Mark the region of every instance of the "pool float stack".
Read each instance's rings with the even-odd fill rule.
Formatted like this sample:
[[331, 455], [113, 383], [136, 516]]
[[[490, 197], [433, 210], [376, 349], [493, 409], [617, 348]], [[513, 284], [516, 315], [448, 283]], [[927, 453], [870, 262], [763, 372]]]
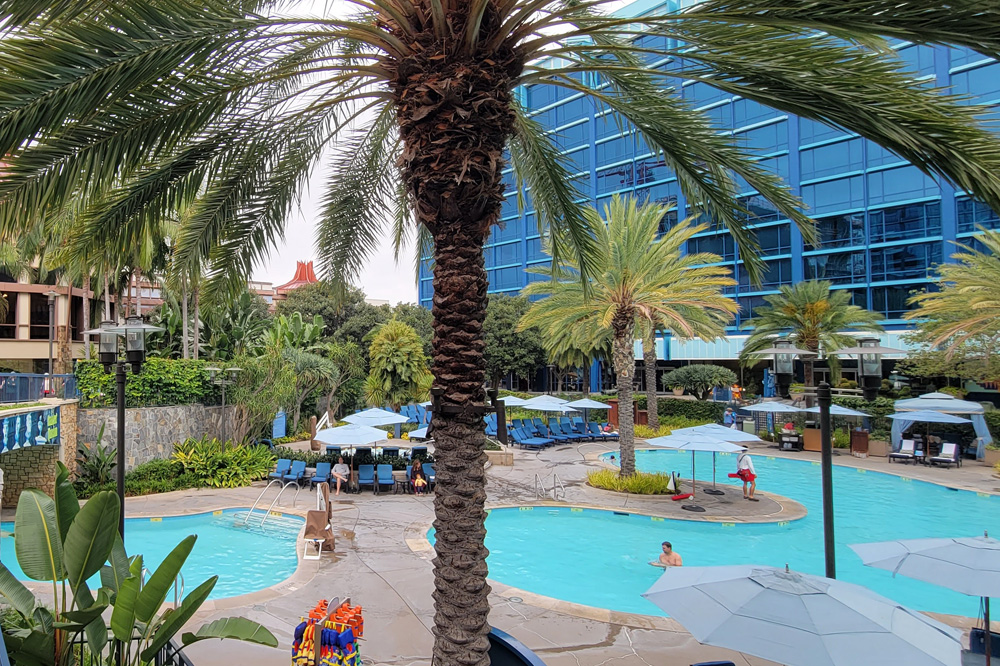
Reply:
[[361, 606], [351, 606], [349, 599], [341, 603], [335, 598], [332, 602], [321, 600], [302, 620], [294, 632], [291, 661], [293, 666], [361, 666], [357, 642], [362, 636], [364, 626]]

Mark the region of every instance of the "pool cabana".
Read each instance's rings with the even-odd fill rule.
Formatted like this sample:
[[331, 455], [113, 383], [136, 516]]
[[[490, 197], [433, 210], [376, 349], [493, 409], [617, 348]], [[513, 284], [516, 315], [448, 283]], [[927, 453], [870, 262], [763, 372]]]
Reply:
[[[981, 404], [974, 402], [961, 400], [945, 393], [935, 392], [926, 394], [913, 398], [897, 400], [894, 404], [897, 413], [911, 412], [925, 410], [964, 416], [971, 421], [978, 440], [977, 459], [982, 460], [985, 455], [985, 446], [992, 443], [993, 439], [986, 424], [984, 415], [985, 411]], [[902, 440], [902, 435], [914, 422], [897, 418], [892, 421], [891, 439], [893, 451], [898, 451]]]

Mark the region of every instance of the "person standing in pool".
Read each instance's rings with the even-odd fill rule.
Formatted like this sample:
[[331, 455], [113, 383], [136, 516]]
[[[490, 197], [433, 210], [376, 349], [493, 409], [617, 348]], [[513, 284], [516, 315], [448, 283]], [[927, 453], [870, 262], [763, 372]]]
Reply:
[[673, 567], [679, 567], [683, 565], [683, 561], [679, 553], [673, 551], [672, 544], [668, 541], [664, 541], [661, 546], [663, 550], [657, 561], [650, 562], [651, 565], [664, 568]]
[[743, 482], [743, 490], [744, 498], [751, 501], [760, 501], [754, 498], [756, 474], [753, 462], [748, 452], [744, 450], [739, 454], [737, 462], [737, 475]]

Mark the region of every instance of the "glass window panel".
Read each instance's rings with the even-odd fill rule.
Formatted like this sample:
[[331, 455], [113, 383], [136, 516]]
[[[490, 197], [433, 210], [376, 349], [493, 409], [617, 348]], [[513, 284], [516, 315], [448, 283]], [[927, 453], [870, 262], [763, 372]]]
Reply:
[[934, 74], [934, 48], [922, 45], [916, 45], [903, 48], [897, 51], [898, 56], [905, 62], [905, 69], [919, 76]]
[[949, 47], [950, 65], [952, 68], [987, 59], [985, 56], [967, 47]]
[[756, 229], [757, 239], [760, 246], [760, 250], [763, 255], [778, 254], [784, 254], [791, 251], [790, 230], [790, 225], [786, 224], [767, 227]]
[[905, 162], [905, 160], [887, 149], [871, 141], [865, 140], [866, 159], [866, 163], [869, 168], [891, 164]]
[[720, 129], [731, 129], [733, 126], [733, 108], [731, 104], [727, 102], [718, 106], [702, 111], [708, 118], [712, 125]]
[[635, 189], [635, 197], [640, 201], [649, 201], [662, 204], [671, 203], [677, 204], [679, 193], [679, 186], [676, 180]]
[[957, 207], [958, 231], [962, 233], [973, 232], [979, 227], [990, 229], [1000, 228], [1000, 216], [987, 205], [981, 201], [969, 199], [959, 199], [956, 203]]
[[846, 289], [851, 295], [851, 304], [868, 310], [868, 290], [865, 288]]
[[512, 243], [508, 243], [495, 247], [495, 261], [496, 265], [518, 264], [521, 260], [521, 245], [519, 240]]
[[787, 120], [744, 132], [736, 135], [737, 140], [746, 150], [759, 154], [766, 154], [784, 151], [788, 149]]
[[[788, 154], [760, 160], [756, 162], [758, 166], [777, 175], [787, 182], [789, 173], [788, 168], [789, 163]], [[749, 182], [739, 175], [734, 173], [733, 176], [738, 192], [743, 194], [757, 191], [756, 188], [752, 187]]]
[[612, 113], [609, 113], [595, 118], [595, 123], [596, 139], [600, 139], [618, 135], [622, 133], [619, 127], [627, 133], [633, 129], [629, 122]]
[[543, 260], [548, 260], [548, 255], [543, 250], [541, 238], [532, 238], [526, 240], [526, 248], [527, 256], [526, 258], [528, 262]]
[[705, 83], [699, 82], [683, 87], [683, 98], [691, 102], [696, 106], [700, 106], [732, 97], [730, 95]]
[[828, 280], [836, 284], [841, 284], [863, 282], [867, 280], [865, 253], [861, 252], [837, 253], [803, 257], [804, 275], [807, 280]]
[[801, 195], [803, 200], [809, 208], [809, 213], [814, 215], [841, 210], [864, 207], [864, 177], [859, 175], [848, 178], [801, 186]]
[[587, 116], [591, 109], [589, 99], [585, 97], [577, 97], [566, 102], [556, 107], [555, 124], [560, 126]]
[[940, 202], [914, 204], [883, 209], [869, 212], [870, 240], [874, 243], [938, 235], [941, 233]]
[[838, 127], [830, 127], [823, 123], [803, 118], [799, 118], [800, 136], [800, 143], [803, 145], [849, 135], [848, 131]]
[[898, 280], [916, 278], [927, 278], [928, 269], [941, 262], [942, 256], [941, 243], [896, 246], [871, 250], [871, 281]]
[[740, 292], [765, 290], [774, 288], [783, 284], [790, 284], [792, 280], [791, 259], [781, 259], [765, 262], [767, 267], [761, 277], [760, 285], [751, 284], [749, 274], [743, 265], [738, 266]]
[[733, 127], [738, 128], [782, 115], [782, 112], [754, 101], [740, 98], [734, 101], [733, 106]]
[[635, 185], [641, 185], [659, 181], [666, 180], [674, 176], [673, 172], [667, 167], [663, 161], [657, 158], [649, 158], [644, 160], [636, 161], [635, 166]]
[[505, 218], [516, 217], [518, 214], [518, 209], [517, 194], [510, 194], [504, 198], [501, 208], [501, 212], [500, 214], [501, 218]]
[[983, 103], [997, 101], [1000, 97], [1000, 63], [994, 63], [951, 75], [952, 92], [961, 95], [970, 95], [973, 99], [967, 103]]
[[803, 181], [854, 171], [859, 171], [864, 167], [862, 139], [856, 138], [848, 141], [826, 145], [801, 151], [800, 155], [801, 167], [801, 177]]
[[753, 296], [749, 297], [742, 297], [738, 299], [740, 309], [738, 317], [738, 321], [742, 323], [752, 318], [756, 313], [757, 308], [767, 304], [763, 296]]
[[554, 144], [560, 151], [567, 150], [580, 145], [589, 143], [589, 120], [569, 127], [564, 127], [549, 135]]
[[939, 195], [939, 189], [935, 180], [922, 172], [914, 166], [907, 166], [868, 174], [868, 205], [874, 205], [896, 201], [934, 196]]
[[807, 245], [806, 249], [847, 247], [859, 245], [864, 245], [866, 241], [864, 217], [864, 213], [856, 213], [816, 219], [818, 242], [816, 246]]
[[597, 164], [602, 166], [607, 164], [619, 162], [633, 157], [633, 141], [630, 135], [621, 136], [606, 142], [597, 144], [596, 148]]
[[910, 296], [910, 292], [915, 290], [913, 285], [893, 285], [893, 286], [871, 287], [871, 301], [870, 309], [881, 314], [888, 319], [900, 319], [913, 307], [906, 303]]
[[751, 212], [750, 221], [756, 224], [779, 220], [785, 217], [773, 204], [762, 196], [757, 195], [746, 197], [741, 197], [739, 202]]
[[689, 239], [687, 243], [687, 250], [688, 254], [708, 253], [715, 254], [721, 257], [723, 261], [730, 261], [735, 259], [735, 244], [731, 235], [727, 233], [705, 236], [700, 236]]
[[563, 156], [568, 162], [567, 167], [571, 173], [589, 172], [591, 167], [590, 160], [590, 149], [587, 147], [565, 155]]
[[428, 299], [433, 297], [433, 280], [421, 280], [420, 285], [420, 299]]
[[603, 194], [633, 187], [635, 183], [633, 163], [627, 163], [621, 165], [597, 171], [597, 194]]
[[487, 244], [493, 244], [516, 240], [520, 238], [520, 224], [517, 218], [502, 221], [492, 227]]

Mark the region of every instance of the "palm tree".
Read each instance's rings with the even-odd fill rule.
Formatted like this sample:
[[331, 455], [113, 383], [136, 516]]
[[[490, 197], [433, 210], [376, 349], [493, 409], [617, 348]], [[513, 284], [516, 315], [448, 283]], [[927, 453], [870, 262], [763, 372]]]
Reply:
[[647, 401], [647, 424], [654, 429], [659, 425], [657, 396], [657, 359], [655, 345], [657, 331], [659, 327], [653, 321], [644, 321], [639, 325], [643, 355], [643, 364]]
[[920, 337], [933, 347], [944, 346], [949, 356], [970, 341], [995, 339], [1000, 333], [1000, 230], [987, 230], [976, 238], [988, 251], [981, 251], [969, 246], [959, 245], [961, 251], [951, 256], [955, 263], [946, 263], [937, 267], [940, 290], [918, 294], [909, 299], [909, 303], [919, 306], [904, 318], [921, 321], [919, 328]]
[[723, 295], [721, 288], [735, 284], [725, 267], [707, 265], [722, 261], [719, 256], [705, 253], [683, 255], [688, 239], [707, 228], [707, 224], [695, 225], [680, 223], [658, 238], [660, 223], [671, 207], [654, 204], [639, 205], [634, 199], [615, 196], [605, 209], [606, 225], [594, 208], [583, 211], [594, 234], [596, 256], [603, 271], [598, 274], [586, 274], [582, 282], [579, 262], [569, 258], [555, 265], [552, 281], [531, 283], [524, 291], [527, 296], [544, 296], [534, 303], [522, 319], [520, 327], [537, 326], [545, 336], [571, 336], [595, 346], [610, 338], [618, 391], [621, 476], [635, 474], [633, 404], [634, 344], [637, 331], [650, 320], [659, 321], [663, 327], [679, 337], [713, 339], [721, 335], [738, 306], [734, 300]]
[[[806, 4], [750, 0], [713, 0], [683, 11], [660, 9], [629, 19], [600, 13], [602, 0], [352, 0], [360, 14], [347, 18], [287, 16], [289, 5], [272, 0], [77, 0], [0, 0], [4, 53], [0, 76], [0, 153], [10, 165], [0, 177], [0, 234], [32, 225], [51, 207], [79, 208], [81, 238], [113, 256], [126, 256], [151, 225], [190, 209], [176, 239], [178, 264], [207, 267], [206, 294], [242, 283], [277, 240], [304, 184], [324, 156], [333, 156], [316, 245], [328, 276], [347, 284], [372, 253], [386, 220], [400, 242], [415, 225], [433, 251], [435, 336], [432, 365], [441, 404], [434, 417], [438, 466], [434, 660], [440, 664], [484, 664], [489, 640], [481, 412], [484, 408], [482, 335], [487, 283], [482, 248], [504, 197], [505, 150], [551, 234], [556, 257], [574, 256], [584, 279], [599, 271], [597, 246], [577, 205], [570, 166], [519, 103], [516, 88], [544, 83], [587, 96], [626, 119], [677, 175], [686, 199], [733, 233], [748, 267], [758, 276], [762, 265], [743, 208], [734, 205], [734, 173], [812, 237], [810, 223], [785, 185], [681, 99], [663, 70], [648, 64], [651, 56], [672, 58], [671, 78], [700, 82], [789, 113], [844, 126], [1000, 209], [1000, 146], [975, 120], [977, 111], [913, 83], [875, 37], [967, 46], [989, 57], [1000, 56], [1000, 9], [977, 0], [936, 3], [925, 0], [817, 0]], [[651, 50], [632, 40], [640, 31], [662, 35], [664, 45]]]
[[[753, 331], [747, 339], [740, 357], [742, 363], [749, 364], [760, 359], [754, 352], [773, 346], [776, 336], [787, 335], [794, 346], [811, 351], [818, 356], [827, 356], [833, 350], [856, 345], [856, 339], [846, 334], [849, 331], [881, 331], [880, 315], [850, 303], [851, 293], [844, 290], [832, 290], [830, 281], [809, 281], [780, 287], [780, 294], [765, 296], [766, 305], [758, 307], [753, 318], [744, 323], [743, 327]], [[805, 386], [814, 387], [814, 357], [802, 358]]]

